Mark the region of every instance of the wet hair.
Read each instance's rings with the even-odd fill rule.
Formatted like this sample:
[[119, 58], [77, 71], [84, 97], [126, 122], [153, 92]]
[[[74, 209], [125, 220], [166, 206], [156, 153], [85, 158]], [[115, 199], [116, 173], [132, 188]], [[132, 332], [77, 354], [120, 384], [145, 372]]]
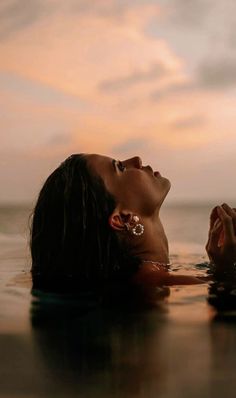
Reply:
[[91, 172], [88, 167], [86, 157], [80, 154], [75, 154], [66, 159], [47, 179], [40, 192], [34, 211], [31, 229], [31, 245], [32, 266], [31, 270], [33, 283], [33, 288], [53, 292], [73, 292], [102, 291], [109, 286], [126, 283], [137, 269], [139, 261], [128, 254], [128, 250], [120, 242], [109, 224], [108, 219], [116, 205], [115, 199], [107, 190], [102, 179]]

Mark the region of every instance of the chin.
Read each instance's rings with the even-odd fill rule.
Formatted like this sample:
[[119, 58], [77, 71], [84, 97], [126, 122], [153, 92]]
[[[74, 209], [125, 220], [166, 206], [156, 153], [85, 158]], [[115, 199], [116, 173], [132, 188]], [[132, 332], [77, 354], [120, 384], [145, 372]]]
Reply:
[[168, 192], [166, 193], [168, 193], [171, 187], [171, 183], [170, 180], [166, 179], [168, 186]]
[[167, 195], [171, 187], [171, 183], [170, 180], [164, 177], [163, 178], [163, 190], [167, 191], [166, 192], [165, 196]]
[[171, 185], [170, 181], [166, 178], [164, 178], [165, 181], [165, 185], [163, 187], [163, 197], [161, 201], [160, 206], [161, 206], [169, 192], [171, 187]]

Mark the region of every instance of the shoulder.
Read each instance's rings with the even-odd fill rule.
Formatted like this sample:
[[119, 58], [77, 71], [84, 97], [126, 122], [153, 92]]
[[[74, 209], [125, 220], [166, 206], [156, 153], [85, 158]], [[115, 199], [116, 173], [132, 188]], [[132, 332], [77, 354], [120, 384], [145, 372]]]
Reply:
[[163, 269], [160, 270], [152, 264], [144, 264], [146, 265], [142, 265], [134, 275], [132, 279], [132, 282], [136, 285], [148, 287], [149, 286], [151, 287], [165, 284], [166, 281], [168, 277], [169, 272]]
[[142, 266], [138, 270], [133, 277], [132, 282], [136, 285], [147, 288], [150, 287], [158, 286], [185, 285], [200, 284], [206, 281], [193, 276], [185, 275], [176, 275], [173, 273], [169, 272], [164, 269], [158, 269], [154, 265], [146, 264]]

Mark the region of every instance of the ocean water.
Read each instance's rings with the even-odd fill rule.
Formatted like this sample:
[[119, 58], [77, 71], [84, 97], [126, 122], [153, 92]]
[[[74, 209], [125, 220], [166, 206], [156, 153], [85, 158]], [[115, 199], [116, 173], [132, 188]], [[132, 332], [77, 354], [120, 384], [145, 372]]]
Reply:
[[[31, 210], [30, 206], [6, 206], [0, 208], [0, 397], [84, 397], [120, 397], [164, 398], [187, 397], [234, 397], [236, 385], [235, 371], [236, 367], [236, 345], [235, 298], [236, 291], [233, 286], [224, 286], [213, 282], [191, 286], [176, 286], [160, 291], [160, 299], [155, 308], [140, 311], [120, 309], [102, 309], [98, 307], [84, 310], [74, 301], [55, 300], [54, 296], [32, 297], [29, 275], [30, 261], [28, 248], [29, 224]], [[161, 215], [169, 241], [173, 272], [194, 275], [206, 275], [207, 270], [205, 248], [207, 237], [209, 216], [212, 205], [187, 204], [189, 205], [169, 205], [163, 208]]]

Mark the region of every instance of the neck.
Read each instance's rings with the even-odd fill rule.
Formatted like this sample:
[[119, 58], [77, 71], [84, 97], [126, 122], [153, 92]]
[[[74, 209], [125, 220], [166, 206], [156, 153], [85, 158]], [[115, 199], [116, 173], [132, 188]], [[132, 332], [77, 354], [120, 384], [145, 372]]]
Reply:
[[162, 224], [159, 215], [154, 220], [146, 219], [144, 224], [145, 226], [145, 230], [143, 235], [136, 247], [134, 247], [134, 254], [142, 260], [146, 260], [155, 261], [166, 264], [169, 263], [169, 254], [168, 241]]

